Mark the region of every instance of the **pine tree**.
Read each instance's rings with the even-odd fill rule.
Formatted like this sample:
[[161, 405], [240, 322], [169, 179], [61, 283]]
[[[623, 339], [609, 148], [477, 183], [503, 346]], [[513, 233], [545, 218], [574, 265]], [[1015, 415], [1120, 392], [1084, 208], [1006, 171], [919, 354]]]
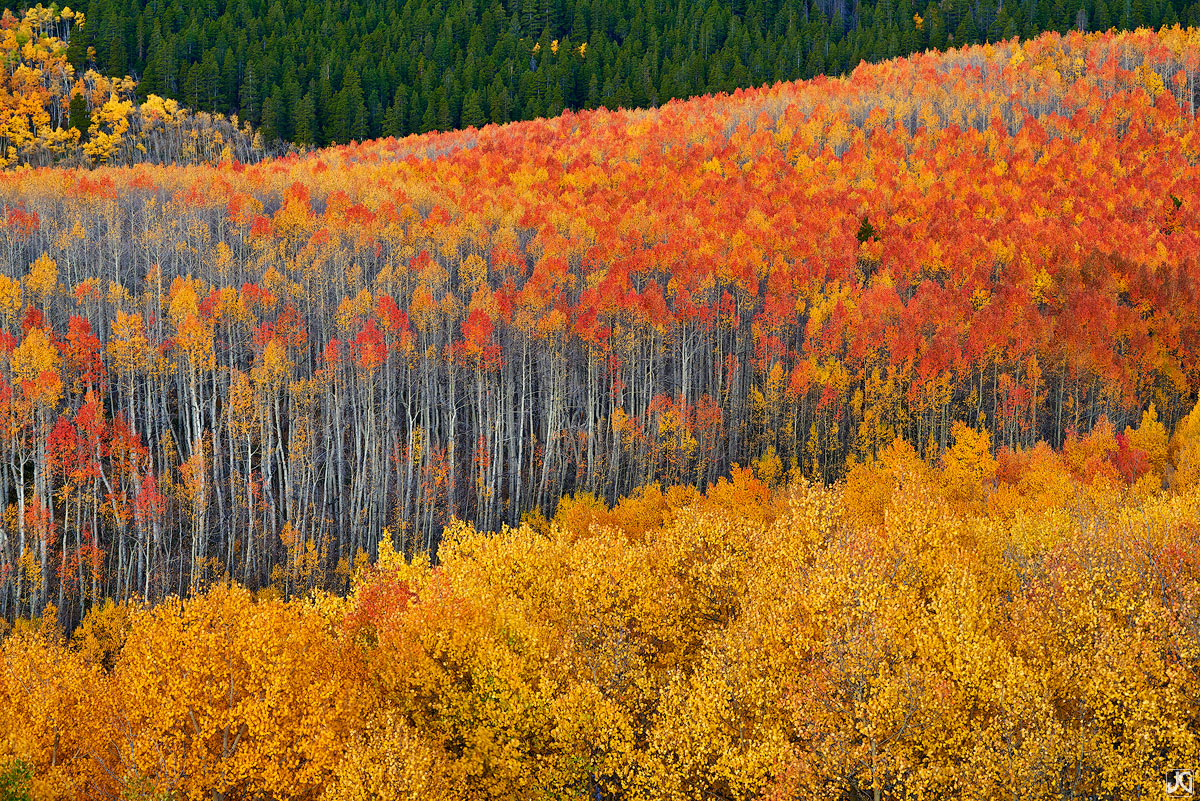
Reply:
[[508, 88], [501, 79], [500, 75], [496, 75], [488, 91], [488, 113], [492, 123], [502, 124], [511, 120], [510, 111], [511, 107], [510, 96]]
[[598, 79], [594, 73], [589, 77], [587, 97], [585, 105], [589, 109], [594, 109], [598, 107], [600, 103], [600, 92]]
[[437, 129], [437, 117], [436, 98], [433, 98], [427, 105], [421, 120], [420, 133], [426, 133]]
[[260, 110], [258, 100], [258, 90], [257, 71], [254, 63], [248, 63], [246, 69], [245, 74], [239, 90], [239, 103], [240, 109], [239, 116], [244, 120], [256, 125], [260, 124]]
[[311, 93], [305, 93], [295, 102], [292, 114], [293, 120], [293, 140], [299, 145], [314, 146], [320, 143], [320, 135], [317, 125], [315, 106], [315, 101]]
[[105, 74], [119, 76], [124, 75], [129, 71], [126, 44], [122, 26], [114, 26], [108, 40], [103, 68]]
[[453, 126], [454, 121], [452, 117], [448, 100], [444, 90], [439, 88], [437, 97], [436, 125], [438, 130], [450, 130]]
[[383, 130], [383, 136], [400, 137], [405, 135], [409, 132], [408, 123], [408, 101], [407, 92], [404, 86], [400, 85], [396, 88], [392, 105], [388, 109], [384, 117]]
[[89, 65], [89, 50], [92, 44], [91, 32], [88, 25], [82, 26], [73, 26], [69, 38], [67, 50], [67, 59], [77, 72], [83, 72]]
[[169, 94], [168, 85], [165, 80], [166, 67], [165, 48], [159, 27], [157, 24], [151, 33], [147, 59], [146, 67], [136, 88], [137, 95], [143, 99], [150, 94], [165, 95]]
[[481, 127], [488, 122], [479, 99], [479, 91], [472, 90], [467, 93], [463, 106], [461, 123], [465, 127]]
[[259, 132], [264, 142], [269, 144], [278, 141], [280, 137], [279, 131], [276, 123], [278, 116], [275, 105], [274, 98], [269, 96], [264, 102], [262, 108], [261, 120], [259, 124]]
[[344, 75], [342, 89], [338, 92], [340, 99], [335, 104], [340, 106], [340, 113], [344, 116], [339, 123], [339, 141], [344, 142], [352, 139], [361, 141], [368, 136], [368, 119], [361, 82], [358, 73], [350, 68]]
[[81, 93], [77, 92], [72, 95], [69, 105], [68, 126], [79, 131], [80, 141], [84, 141], [87, 137], [91, 124], [91, 119], [86, 100]]
[[344, 144], [350, 140], [350, 115], [346, 106], [346, 94], [340, 90], [332, 99], [329, 104], [326, 123], [323, 128], [330, 142], [334, 144]]
[[217, 64], [215, 50], [209, 49], [205, 54], [200, 64], [193, 68], [191, 76], [195, 83], [197, 96], [196, 109], [215, 112], [220, 81], [220, 72]]

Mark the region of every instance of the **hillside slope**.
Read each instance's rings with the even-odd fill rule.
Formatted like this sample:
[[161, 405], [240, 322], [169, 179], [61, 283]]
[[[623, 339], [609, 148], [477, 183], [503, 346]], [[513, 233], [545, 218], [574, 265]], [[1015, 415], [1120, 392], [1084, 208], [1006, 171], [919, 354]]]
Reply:
[[47, 169], [0, 175], [6, 274], [0, 285], [0, 395], [9, 436], [0, 441], [0, 480], [15, 516], [0, 532], [0, 613], [34, 613], [52, 601], [80, 612], [94, 597], [156, 597], [229, 575], [256, 586], [287, 575], [292, 587], [336, 585], [387, 536], [405, 553], [435, 548], [444, 522], [457, 515], [489, 530], [584, 490], [611, 500], [648, 481], [707, 485], [739, 462], [829, 480], [903, 436], [935, 461], [964, 425], [991, 431], [990, 446], [1018, 452], [1043, 440], [1058, 448], [1093, 430], [1119, 433], [1122, 480], [1168, 481], [1194, 458], [1136, 435], [1177, 423], [1194, 405], [1200, 373], [1200, 169], [1197, 165], [1197, 31], [1055, 36], [863, 66], [844, 80], [823, 79], [671, 104], [655, 111], [582, 113], [502, 127], [374, 142], [259, 164], [62, 171]]
[[1200, 23], [1200, 4], [1187, 0], [1027, 0], [1019, 3], [988, 0], [686, 0], [675, 2], [632, 0], [421, 0], [384, 4], [369, 0], [205, 0], [88, 0], [84, 9], [90, 22], [73, 48], [75, 66], [83, 68], [89, 46], [95, 50], [95, 66], [106, 75], [137, 75], [145, 91], [177, 99], [190, 108], [238, 116], [266, 133], [308, 145], [558, 115], [563, 109], [649, 107], [677, 98], [827, 74], [842, 75], [860, 64], [932, 49], [1035, 36], [1045, 31], [1126, 29]]

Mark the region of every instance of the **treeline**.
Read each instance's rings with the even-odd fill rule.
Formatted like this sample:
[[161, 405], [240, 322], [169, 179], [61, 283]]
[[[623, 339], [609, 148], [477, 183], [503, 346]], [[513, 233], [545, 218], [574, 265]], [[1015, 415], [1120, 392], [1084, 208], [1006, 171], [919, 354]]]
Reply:
[[261, 129], [265, 137], [316, 145], [553, 116], [566, 109], [653, 107], [673, 99], [850, 71], [859, 64], [935, 49], [1034, 36], [1042, 32], [1200, 24], [1200, 5], [1190, 0], [1027, 0], [1005, 3], [994, 0], [694, 0], [672, 3], [661, 0], [410, 0], [406, 2], [283, 0], [89, 0], [84, 7], [90, 23], [71, 41], [70, 58], [78, 69], [93, 63], [102, 74], [137, 76], [140, 92], [175, 98], [191, 109], [232, 115]]
[[[734, 472], [708, 488], [646, 486], [612, 508], [586, 495], [564, 499], [555, 517], [492, 534], [459, 524], [449, 531], [438, 566], [399, 558], [384, 539], [375, 567], [359, 570], [348, 598], [317, 593], [294, 599], [222, 585], [185, 600], [103, 605], [66, 640], [50, 612], [0, 638], [0, 785], [12, 798], [61, 799], [273, 798], [280, 801], [398, 799], [721, 799], [801, 798], [834, 801], [923, 798], [1065, 800], [1146, 798], [1162, 793], [1164, 771], [1200, 762], [1200, 406], [1170, 444], [1161, 426], [1149, 422], [1127, 439], [1103, 428], [1055, 453], [1044, 446], [992, 459], [988, 435], [962, 426], [936, 467], [899, 439], [850, 472], [845, 484], [774, 486], [769, 464]], [[1136, 450], [1147, 480], [1129, 487], [1123, 474]], [[1167, 460], [1177, 461], [1176, 492], [1158, 491]]]

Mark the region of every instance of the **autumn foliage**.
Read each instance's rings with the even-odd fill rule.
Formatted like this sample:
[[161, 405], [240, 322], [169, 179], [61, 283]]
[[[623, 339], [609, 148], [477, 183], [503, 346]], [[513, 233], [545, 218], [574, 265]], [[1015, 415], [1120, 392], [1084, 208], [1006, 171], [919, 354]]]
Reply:
[[[105, 76], [92, 69], [77, 69], [68, 59], [70, 38], [85, 27], [85, 14], [67, 8], [45, 8], [40, 3], [17, 14], [5, 9], [0, 14], [0, 167], [26, 166], [155, 163], [187, 163], [259, 159], [265, 152], [249, 126], [240, 125], [237, 119], [205, 113], [190, 113], [173, 100], [150, 94], [140, 101], [135, 96], [136, 81], [127, 76]], [[79, 62], [90, 63], [94, 54], [85, 52]]]
[[1200, 468], [1195, 398], [1200, 383], [1198, 33], [1179, 30], [1057, 35], [860, 66], [851, 74], [632, 111], [593, 111], [501, 127], [366, 143], [252, 164], [26, 169], [0, 174], [0, 467], [0, 616], [37, 618], [51, 605], [70, 626], [102, 599], [153, 601], [230, 581], [298, 596], [315, 587], [345, 592], [356, 569], [389, 540], [403, 555], [436, 554], [444, 526], [458, 518], [492, 531], [534, 512], [551, 517], [564, 494], [610, 504], [645, 484], [706, 486], [752, 462], [766, 484], [838, 481], [906, 440], [921, 462], [946, 465], [962, 502], [978, 485], [1062, 458], [1073, 476], [1101, 475], [1143, 493], [1190, 482]]
[[1120, 450], [1110, 429], [1075, 442], [1062, 454], [1042, 448], [990, 457], [986, 434], [961, 425], [940, 464], [928, 464], [904, 441], [896, 440], [834, 487], [801, 481], [774, 489], [742, 467], [706, 490], [648, 485], [611, 507], [586, 494], [564, 499], [556, 515], [490, 534], [460, 523], [447, 530], [438, 565], [403, 558], [384, 539], [375, 565], [361, 568], [346, 599], [315, 592], [292, 601], [223, 584], [184, 601], [108, 603], [93, 609], [68, 640], [51, 617], [24, 623], [0, 642], [0, 763], [26, 767], [34, 798], [516, 799], [548, 798], [1000, 798], [1051, 799], [1124, 798], [1160, 792], [1162, 770], [1200, 760], [1200, 537], [1200, 485], [1141, 492], [1119, 476]]

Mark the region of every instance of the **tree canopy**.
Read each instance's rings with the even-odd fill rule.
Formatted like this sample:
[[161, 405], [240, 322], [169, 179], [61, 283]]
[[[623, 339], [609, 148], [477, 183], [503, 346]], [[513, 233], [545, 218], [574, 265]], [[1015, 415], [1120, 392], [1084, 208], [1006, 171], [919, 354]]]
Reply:
[[0, 173], [0, 253], [0, 493], [8, 514], [0, 531], [0, 615], [31, 615], [53, 604], [71, 621], [102, 597], [156, 599], [230, 577], [251, 586], [345, 588], [356, 566], [391, 536], [404, 554], [436, 553], [443, 526], [457, 517], [490, 531], [554, 509], [561, 496], [587, 492], [609, 503], [650, 482], [705, 486], [758, 459], [768, 476], [837, 481], [902, 437], [931, 463], [958, 444], [964, 426], [989, 433], [947, 468], [966, 487], [991, 458], [1110, 435], [1072, 458], [1129, 486], [1169, 483], [1197, 468], [1192, 450], [1167, 448], [1168, 433], [1188, 428], [1200, 383], [1200, 162], [1197, 157], [1198, 31], [1174, 28], [1159, 32], [1051, 35], [861, 66], [849, 75], [670, 103], [657, 110], [567, 112], [557, 118], [351, 145], [254, 163], [13, 170]]
[[79, 69], [92, 62], [102, 74], [139, 78], [139, 93], [174, 98], [191, 109], [237, 116], [273, 137], [314, 145], [553, 116], [565, 109], [653, 107], [674, 99], [812, 77], [847, 73], [858, 65], [919, 52], [1072, 30], [1095, 31], [1200, 23], [1200, 4], [1187, 0], [1033, 0], [1005, 3], [988, 0], [691, 0], [412, 0], [397, 4], [368, 0], [204, 0], [89, 0], [82, 8], [89, 21], [72, 43], [72, 63]]

